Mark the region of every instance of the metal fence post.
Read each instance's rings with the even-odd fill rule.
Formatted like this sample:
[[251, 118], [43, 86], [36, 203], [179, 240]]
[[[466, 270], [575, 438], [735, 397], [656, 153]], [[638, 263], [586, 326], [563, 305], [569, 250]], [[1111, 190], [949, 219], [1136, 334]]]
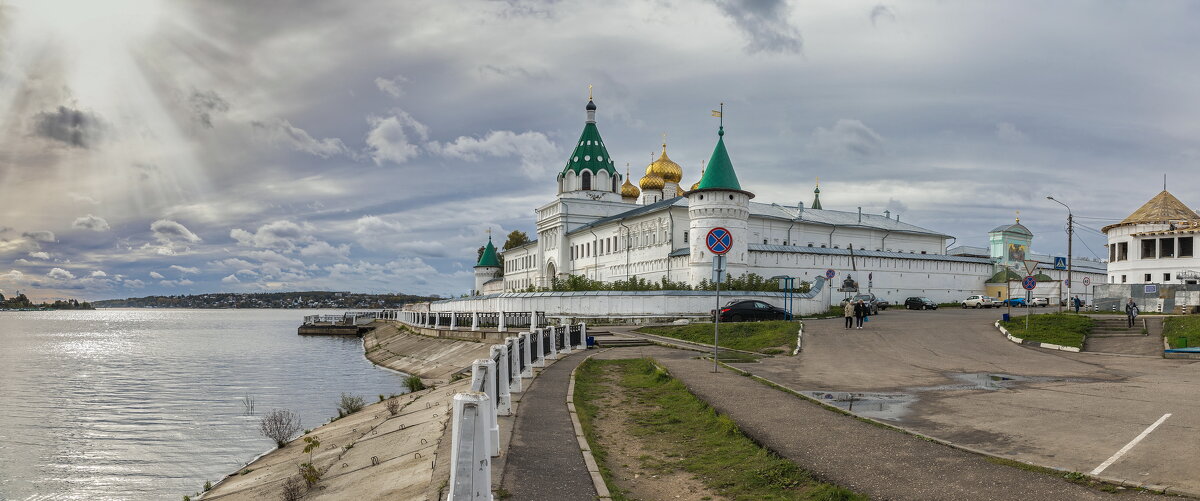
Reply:
[[472, 311], [472, 322], [471, 331], [477, 331], [480, 329], [479, 324], [479, 315], [478, 311]]
[[508, 380], [511, 381], [509, 389], [510, 393], [518, 393], [522, 391], [522, 385], [520, 373], [520, 364], [519, 337], [513, 336], [505, 337], [505, 349], [509, 367]]
[[526, 378], [531, 378], [533, 373], [532, 365], [531, 340], [531, 332], [520, 332], [520, 338], [523, 342], [521, 353], [524, 369], [520, 374], [521, 377]]
[[488, 399], [486, 404], [480, 404], [484, 414], [484, 426], [488, 433], [487, 452], [492, 457], [499, 456], [499, 433], [496, 408], [497, 396], [495, 381], [497, 374], [494, 359], [478, 359], [473, 362], [472, 373], [472, 391], [481, 391], [487, 395]]

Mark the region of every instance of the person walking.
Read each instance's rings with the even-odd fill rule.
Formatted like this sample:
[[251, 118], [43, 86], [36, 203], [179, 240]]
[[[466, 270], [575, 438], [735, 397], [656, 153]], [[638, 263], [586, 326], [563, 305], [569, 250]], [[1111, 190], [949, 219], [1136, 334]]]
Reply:
[[1139, 310], [1138, 305], [1134, 302], [1133, 298], [1129, 298], [1125, 306], [1125, 310], [1127, 317], [1128, 328], [1133, 328], [1136, 318], [1139, 314]]
[[1078, 314], [1082, 305], [1082, 303], [1081, 299], [1077, 296], [1076, 295], [1073, 299], [1073, 304], [1075, 311], [1076, 314]]
[[853, 322], [855, 315], [855, 305], [853, 301], [847, 300], [844, 304], [843, 310], [844, 310], [845, 325], [845, 329], [849, 329], [853, 327]]
[[863, 324], [864, 318], [867, 314], [867, 307], [864, 301], [860, 300], [854, 305], [854, 314], [856, 321], [856, 329], [863, 329]]

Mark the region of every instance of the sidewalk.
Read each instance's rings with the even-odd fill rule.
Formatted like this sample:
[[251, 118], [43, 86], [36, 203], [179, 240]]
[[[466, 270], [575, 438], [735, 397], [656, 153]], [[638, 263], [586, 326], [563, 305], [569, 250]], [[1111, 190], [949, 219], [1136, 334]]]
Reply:
[[593, 500], [597, 494], [585, 464], [566, 405], [566, 395], [571, 372], [583, 361], [589, 352], [573, 352], [545, 368], [521, 394], [511, 440], [506, 453], [507, 459], [500, 485], [515, 501], [538, 500]]
[[[711, 361], [695, 359], [696, 353], [655, 347], [638, 350], [655, 359], [700, 398], [734, 420], [748, 436], [822, 479], [877, 499], [906, 500], [1026, 500], [1030, 499], [1077, 500], [1112, 499], [1116, 496], [1071, 483], [1059, 477], [992, 463], [986, 457], [928, 441], [913, 435], [873, 425], [827, 409], [723, 368], [714, 374]], [[1163, 499], [1147, 493], [1122, 492], [1119, 499]], [[611, 350], [600, 358], [629, 358], [628, 351]]]

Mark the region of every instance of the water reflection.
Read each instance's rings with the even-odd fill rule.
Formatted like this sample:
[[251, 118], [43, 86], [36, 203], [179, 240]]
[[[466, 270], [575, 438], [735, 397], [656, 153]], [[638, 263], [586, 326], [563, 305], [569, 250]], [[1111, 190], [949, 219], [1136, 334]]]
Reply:
[[[402, 375], [373, 366], [363, 358], [360, 339], [298, 336], [294, 332], [304, 314], [329, 313], [299, 310], [106, 310], [90, 312], [0, 312], [0, 473], [0, 500], [45, 496], [50, 499], [176, 499], [199, 490], [206, 480], [215, 481], [273, 446], [256, 432], [259, 416], [275, 407], [298, 411], [306, 428], [316, 427], [335, 415], [336, 401], [341, 392], [357, 393], [372, 403], [379, 394], [402, 393]], [[248, 395], [254, 400], [255, 415], [247, 416], [241, 399]]]

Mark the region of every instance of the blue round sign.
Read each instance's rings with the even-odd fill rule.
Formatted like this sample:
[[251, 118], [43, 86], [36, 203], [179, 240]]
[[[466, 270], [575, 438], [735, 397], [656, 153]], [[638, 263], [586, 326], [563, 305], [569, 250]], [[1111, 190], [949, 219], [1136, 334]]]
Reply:
[[732, 246], [732, 236], [728, 229], [717, 227], [709, 231], [706, 238], [706, 246], [712, 254], [722, 255], [728, 252]]
[[825, 277], [828, 279], [832, 279], [836, 274], [835, 270], [831, 269], [827, 269], [825, 273]]
[[1026, 276], [1022, 282], [1022, 287], [1026, 290], [1032, 290], [1036, 287], [1037, 283], [1035, 277], [1031, 276]]

